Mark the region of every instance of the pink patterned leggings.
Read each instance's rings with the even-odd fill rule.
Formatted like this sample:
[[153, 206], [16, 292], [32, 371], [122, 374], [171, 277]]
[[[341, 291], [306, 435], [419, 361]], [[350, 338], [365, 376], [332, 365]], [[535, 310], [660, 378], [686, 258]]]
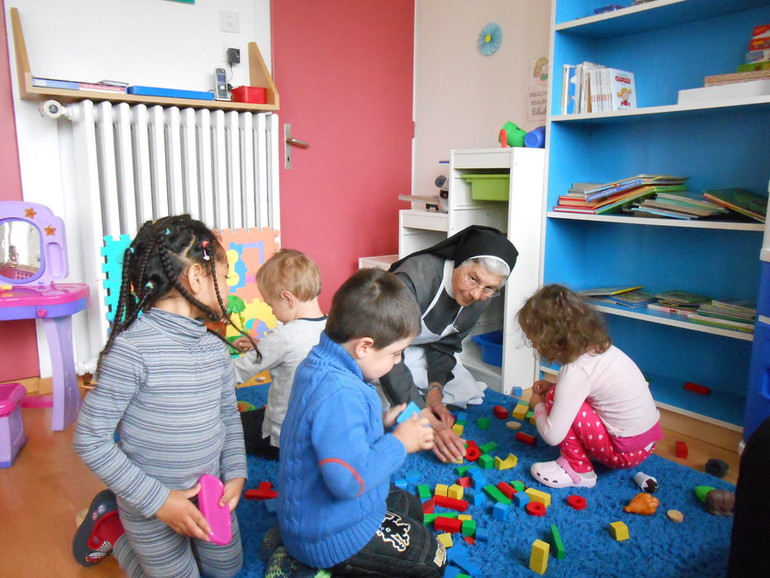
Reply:
[[[586, 473], [594, 470], [591, 460], [595, 460], [611, 468], [618, 469], [631, 468], [643, 462], [654, 451], [654, 443], [649, 450], [644, 449], [627, 452], [621, 452], [615, 448], [612, 437], [607, 431], [606, 427], [596, 412], [588, 403], [584, 402], [580, 408], [576, 417], [564, 440], [559, 445], [561, 455], [577, 473]], [[553, 405], [556, 386], [548, 391], [545, 400], [546, 409], [549, 414]]]

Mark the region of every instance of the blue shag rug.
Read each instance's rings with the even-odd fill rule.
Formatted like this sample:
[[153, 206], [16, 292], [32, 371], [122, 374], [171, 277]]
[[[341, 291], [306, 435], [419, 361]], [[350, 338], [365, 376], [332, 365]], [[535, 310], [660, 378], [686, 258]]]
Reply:
[[[601, 466], [597, 467], [599, 479], [595, 488], [550, 489], [534, 481], [529, 472], [531, 463], [556, 459], [559, 449], [545, 445], [538, 437], [535, 447], [516, 441], [514, 432], [493, 415], [493, 406], [502, 405], [510, 411], [515, 405], [516, 399], [488, 390], [483, 405], [468, 407], [464, 438], [480, 445], [495, 441], [499, 446], [488, 453], [505, 459], [511, 452], [519, 458], [516, 468], [500, 471], [493, 469], [483, 471], [488, 483], [519, 481], [552, 495], [552, 501], [544, 517], [534, 517], [514, 505], [506, 521], [492, 520], [492, 501], [482, 506], [471, 506], [466, 513], [489, 531], [489, 541], [466, 546], [469, 557], [480, 569], [473, 577], [528, 576], [536, 575], [528, 568], [532, 542], [538, 538], [552, 545], [546, 575], [554, 577], [626, 577], [630, 576], [718, 578], [726, 574], [733, 518], [709, 514], [692, 490], [701, 484], [734, 491], [734, 486], [715, 477], [654, 455], [634, 470], [610, 470]], [[259, 555], [262, 538], [276, 520], [262, 501], [241, 499], [237, 509], [244, 550], [244, 569], [240, 576], [257, 578], [264, 575], [264, 565]], [[458, 479], [457, 466], [439, 462], [431, 451], [408, 456], [403, 468], [393, 476], [393, 481], [410, 478], [433, 489], [437, 483], [451, 485]], [[661, 501], [657, 512], [649, 516], [627, 513], [623, 509], [641, 490], [632, 479], [639, 470], [657, 479], [660, 489], [653, 495]], [[261, 481], [277, 482], [278, 463], [248, 456], [249, 479], [245, 488], [256, 488]], [[260, 407], [266, 402], [267, 386], [252, 386], [238, 389], [238, 399]], [[617, 542], [610, 533], [609, 524], [620, 520], [629, 527], [630, 540]], [[566, 552], [565, 559], [557, 560], [551, 537], [551, 524], [558, 527]], [[587, 501], [587, 508], [578, 512], [565, 501], [572, 494], [582, 495]], [[676, 523], [667, 518], [666, 511], [679, 510], [684, 516], [684, 522]], [[478, 429], [477, 420], [481, 417], [490, 418], [490, 429]], [[536, 435], [535, 426], [524, 422], [521, 431]], [[410, 484], [408, 489], [416, 494], [416, 485]], [[676, 440], [663, 440], [659, 443], [672, 443]], [[436, 512], [451, 512], [437, 507]], [[447, 552], [451, 562], [452, 548]]]

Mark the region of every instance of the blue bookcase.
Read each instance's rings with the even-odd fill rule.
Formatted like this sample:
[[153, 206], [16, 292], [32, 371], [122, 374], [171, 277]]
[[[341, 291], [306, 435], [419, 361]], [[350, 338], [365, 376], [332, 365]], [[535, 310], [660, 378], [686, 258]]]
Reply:
[[[575, 289], [640, 283], [650, 292], [679, 289], [721, 298], [736, 297], [757, 300], [764, 224], [746, 221], [724, 222], [568, 214], [551, 211], [573, 182], [608, 182], [643, 173], [689, 176], [688, 189], [698, 192], [714, 188], [739, 187], [767, 195], [770, 167], [770, 97], [751, 97], [694, 106], [677, 104], [678, 90], [703, 87], [704, 76], [731, 73], [742, 62], [754, 26], [770, 23], [770, 0], [658, 0], [595, 16], [593, 10], [607, 3], [602, 0], [553, 0], [552, 80], [548, 125], [547, 207], [543, 281], [563, 283]], [[743, 423], [753, 335], [697, 325], [677, 316], [601, 305], [615, 344], [635, 359], [649, 380], [654, 397], [660, 406], [738, 431]], [[561, 115], [562, 66], [588, 61], [635, 73], [638, 109], [596, 113]], [[713, 392], [705, 396], [682, 389], [687, 381], [708, 386]]]

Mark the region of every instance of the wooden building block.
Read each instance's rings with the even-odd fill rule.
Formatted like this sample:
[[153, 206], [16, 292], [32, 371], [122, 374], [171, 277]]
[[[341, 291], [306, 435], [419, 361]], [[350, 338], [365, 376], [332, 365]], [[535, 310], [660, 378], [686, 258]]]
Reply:
[[550, 550], [550, 546], [548, 543], [538, 539], [534, 541], [532, 546], [529, 565], [530, 569], [541, 575], [545, 573], [548, 563], [548, 558]]
[[610, 524], [610, 530], [612, 534], [616, 541], [621, 541], [628, 540], [630, 536], [629, 535], [628, 527], [622, 521], [618, 521]]
[[538, 490], [534, 488], [528, 488], [524, 491], [530, 496], [531, 501], [542, 503], [546, 507], [550, 506], [551, 502], [551, 495], [542, 491]]

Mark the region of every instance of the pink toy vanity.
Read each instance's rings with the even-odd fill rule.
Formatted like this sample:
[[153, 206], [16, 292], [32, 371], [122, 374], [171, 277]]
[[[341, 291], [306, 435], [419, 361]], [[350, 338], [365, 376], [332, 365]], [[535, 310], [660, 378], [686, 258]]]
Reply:
[[80, 406], [80, 396], [75, 369], [72, 341], [72, 315], [87, 308], [89, 296], [88, 285], [78, 283], [56, 283], [55, 280], [65, 278], [68, 273], [64, 223], [46, 207], [36, 203], [1, 201], [0, 206], [0, 320], [39, 319], [43, 324], [52, 360], [53, 395], [35, 397], [36, 405], [52, 405], [52, 430], [61, 432], [76, 419]]

